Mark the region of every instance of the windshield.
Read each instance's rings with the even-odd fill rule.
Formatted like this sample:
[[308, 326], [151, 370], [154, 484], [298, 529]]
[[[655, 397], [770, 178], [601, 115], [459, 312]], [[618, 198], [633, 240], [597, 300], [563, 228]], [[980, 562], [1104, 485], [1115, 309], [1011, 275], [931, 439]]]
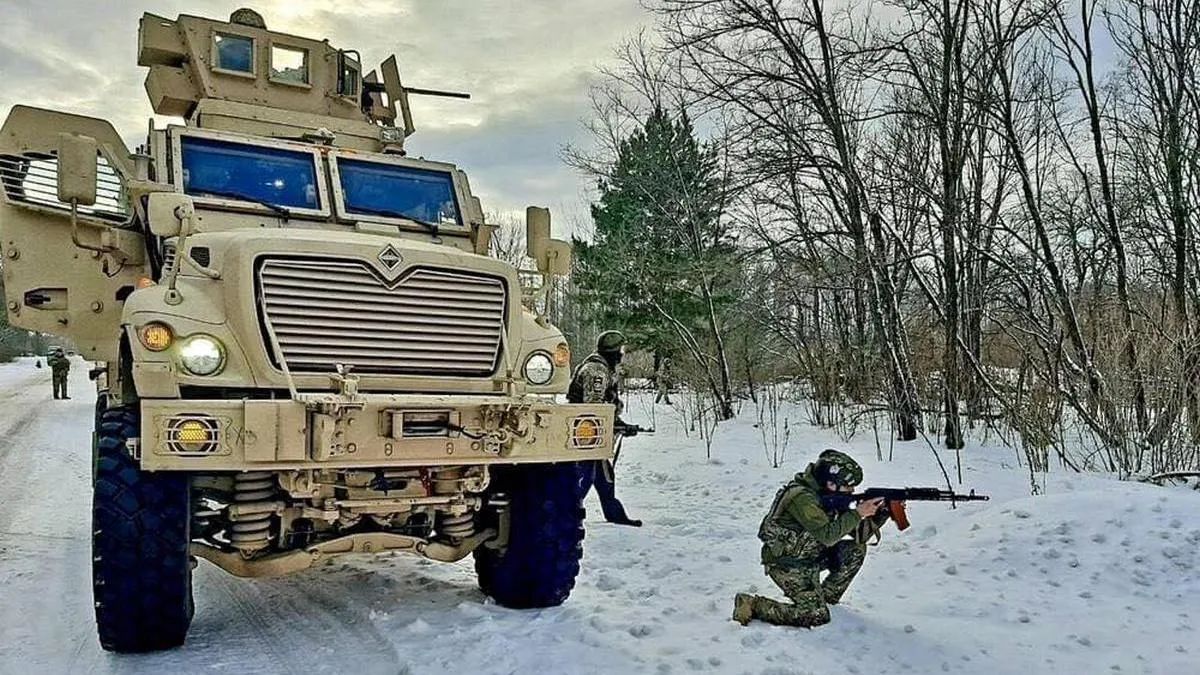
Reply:
[[184, 192], [193, 195], [239, 199], [276, 207], [286, 207], [317, 210], [321, 208], [318, 190], [315, 158], [310, 152], [294, 151], [188, 136], [181, 138]]
[[338, 158], [338, 169], [347, 212], [363, 215], [397, 215], [420, 222], [438, 225], [461, 225], [458, 205], [450, 172], [420, 169], [388, 164]]

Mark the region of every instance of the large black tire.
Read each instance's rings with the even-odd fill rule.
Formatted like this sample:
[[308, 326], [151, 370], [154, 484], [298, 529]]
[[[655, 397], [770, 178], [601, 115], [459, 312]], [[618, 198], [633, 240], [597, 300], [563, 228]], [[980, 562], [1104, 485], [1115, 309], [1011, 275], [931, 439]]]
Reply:
[[515, 609], [543, 608], [561, 605], [569, 596], [575, 584], [582, 552], [584, 509], [582, 505], [584, 490], [583, 472], [588, 466], [565, 462], [561, 464], [513, 467], [497, 473], [493, 489], [506, 493], [510, 500], [510, 528], [508, 546], [502, 551], [484, 546], [475, 550], [475, 562], [480, 588], [502, 606]]
[[146, 652], [182, 646], [193, 614], [189, 549], [189, 482], [186, 476], [175, 473], [142, 472], [126, 450], [126, 440], [139, 436], [138, 414], [124, 407], [102, 411], [97, 436], [97, 456], [93, 495], [93, 574], [95, 611], [99, 640], [104, 649], [117, 652]]

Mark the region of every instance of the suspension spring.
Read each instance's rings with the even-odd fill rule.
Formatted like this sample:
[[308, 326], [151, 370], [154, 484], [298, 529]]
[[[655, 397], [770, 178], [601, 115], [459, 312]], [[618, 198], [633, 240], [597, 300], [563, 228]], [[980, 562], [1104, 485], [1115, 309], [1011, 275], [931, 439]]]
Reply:
[[232, 524], [228, 537], [234, 546], [246, 553], [252, 553], [268, 547], [270, 540], [271, 517], [273, 512], [271, 499], [276, 492], [273, 473], [265, 472], [244, 472], [234, 476], [234, 502], [239, 508], [239, 514], [230, 516]]
[[440, 534], [453, 538], [460, 539], [466, 539], [473, 535], [475, 531], [474, 513], [469, 511], [462, 514], [452, 514], [442, 513], [439, 520], [438, 530]]

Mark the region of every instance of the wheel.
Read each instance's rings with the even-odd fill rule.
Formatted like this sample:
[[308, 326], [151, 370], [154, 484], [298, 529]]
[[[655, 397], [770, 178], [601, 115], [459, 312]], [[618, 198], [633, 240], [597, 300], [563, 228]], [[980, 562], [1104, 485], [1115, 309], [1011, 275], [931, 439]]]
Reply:
[[102, 411], [97, 436], [97, 457], [93, 488], [93, 583], [95, 611], [99, 640], [104, 649], [117, 652], [147, 652], [175, 647], [183, 644], [193, 613], [189, 544], [189, 481], [183, 474], [143, 472], [126, 451], [126, 440], [139, 435], [138, 414], [124, 407]]
[[558, 606], [568, 598], [578, 575], [584, 534], [583, 475], [586, 465], [565, 463], [510, 468], [495, 478], [496, 491], [506, 493], [510, 500], [510, 524], [508, 545], [502, 551], [482, 546], [474, 554], [480, 588], [502, 606], [520, 609]]

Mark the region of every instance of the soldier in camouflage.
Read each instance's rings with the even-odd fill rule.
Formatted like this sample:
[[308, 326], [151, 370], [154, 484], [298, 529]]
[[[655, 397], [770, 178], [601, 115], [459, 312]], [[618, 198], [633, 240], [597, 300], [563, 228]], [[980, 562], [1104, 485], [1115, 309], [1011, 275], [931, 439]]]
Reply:
[[[625, 341], [623, 333], [610, 330], [602, 333], [597, 339], [596, 351], [588, 356], [577, 368], [573, 375], [568, 392], [568, 401], [572, 403], [614, 403], [618, 427], [624, 426], [620, 419], [624, 407], [620, 397], [617, 368], [623, 356]], [[629, 518], [622, 504], [615, 495], [615, 479], [613, 461], [604, 460], [595, 462], [586, 468], [583, 485], [586, 491], [591, 485], [595, 486], [606, 521], [617, 524], [640, 527], [643, 521]], [[634, 435], [626, 431], [625, 436]]]
[[63, 348], [58, 348], [48, 357], [47, 361], [52, 373], [53, 395], [54, 399], [69, 399], [67, 392], [67, 385], [70, 367], [70, 360], [64, 353]]
[[[850, 456], [835, 450], [826, 450], [806, 470], [780, 489], [760, 527], [759, 538], [763, 541], [762, 560], [767, 574], [792, 602], [786, 603], [760, 596], [738, 593], [735, 599], [733, 619], [744, 625], [755, 619], [774, 624], [812, 628], [830, 622], [829, 605], [838, 603], [865, 560], [867, 540], [878, 535], [888, 516], [881, 499], [860, 502], [854, 510], [830, 511], [822, 504], [821, 495], [836, 492], [851, 492], [863, 479], [862, 469]], [[822, 582], [820, 575], [826, 569], [829, 573]]]

